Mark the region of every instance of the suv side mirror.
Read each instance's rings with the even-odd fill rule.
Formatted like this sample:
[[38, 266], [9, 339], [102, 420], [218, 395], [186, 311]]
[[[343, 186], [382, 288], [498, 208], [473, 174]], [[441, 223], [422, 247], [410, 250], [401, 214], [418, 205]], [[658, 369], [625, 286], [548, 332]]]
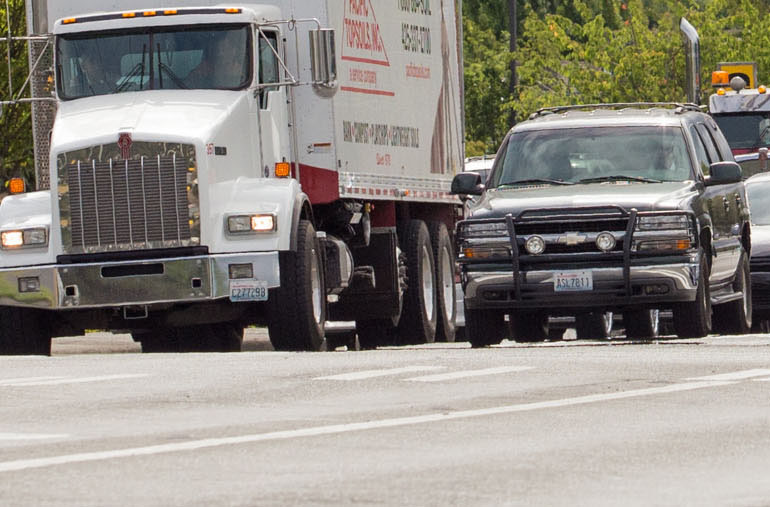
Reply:
[[456, 175], [452, 181], [450, 193], [454, 194], [467, 195], [481, 195], [484, 189], [484, 187], [481, 182], [481, 177], [478, 173], [472, 172], [464, 172]]
[[725, 161], [721, 162], [717, 162], [710, 165], [710, 175], [706, 181], [706, 185], [709, 186], [727, 184], [740, 182], [742, 179], [742, 171], [741, 167], [737, 162], [729, 161]]

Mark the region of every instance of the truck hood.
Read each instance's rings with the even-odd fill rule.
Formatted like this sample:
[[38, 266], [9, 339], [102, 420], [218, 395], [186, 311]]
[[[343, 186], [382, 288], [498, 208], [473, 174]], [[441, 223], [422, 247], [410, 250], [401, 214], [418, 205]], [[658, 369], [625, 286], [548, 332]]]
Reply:
[[691, 181], [685, 182], [641, 183], [616, 182], [612, 183], [566, 185], [562, 186], [546, 185], [534, 187], [524, 187], [488, 190], [477, 204], [470, 209], [470, 216], [474, 218], [496, 218], [511, 214], [515, 216], [525, 210], [534, 209], [549, 209], [553, 208], [567, 211], [571, 208], [601, 206], [619, 206], [627, 210], [635, 208], [639, 211], [670, 210], [681, 209], [686, 201], [696, 194], [694, 187], [695, 183]]
[[149, 141], [181, 142], [201, 144], [209, 141], [234, 108], [246, 107], [247, 91], [193, 90], [179, 91], [159, 90], [117, 94], [91, 97], [60, 103], [52, 136], [52, 153], [59, 153], [89, 146], [116, 143], [119, 133], [130, 132], [134, 141]]

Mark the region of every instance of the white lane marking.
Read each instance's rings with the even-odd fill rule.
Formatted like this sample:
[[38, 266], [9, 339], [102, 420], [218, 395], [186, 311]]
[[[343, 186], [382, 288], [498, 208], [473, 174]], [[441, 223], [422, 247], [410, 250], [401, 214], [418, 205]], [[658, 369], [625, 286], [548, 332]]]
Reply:
[[404, 379], [404, 381], [427, 382], [436, 382], [463, 378], [483, 376], [519, 372], [534, 369], [534, 367], [524, 366], [511, 366], [507, 367], [497, 367], [484, 369], [459, 371], [441, 374], [428, 375]]
[[722, 374], [718, 374], [709, 376], [696, 377], [685, 379], [689, 381], [701, 381], [718, 380], [716, 381], [725, 380], [743, 380], [755, 377], [767, 376], [770, 375], [770, 369], [752, 369]]
[[770, 382], [770, 378], [755, 378], [754, 381], [763, 382]]
[[98, 461], [187, 451], [233, 445], [290, 439], [377, 429], [389, 428], [428, 423], [547, 409], [661, 394], [667, 394], [685, 391], [730, 385], [736, 382], [718, 381], [703, 381], [678, 384], [620, 392], [599, 394], [556, 400], [501, 406], [484, 409], [457, 411], [408, 417], [385, 419], [365, 422], [311, 427], [303, 429], [279, 431], [222, 438], [213, 438], [184, 442], [114, 450], [84, 453], [0, 462], [0, 473], [40, 468], [58, 465]]
[[387, 369], [361, 371], [329, 376], [316, 377], [315, 380], [346, 380], [344, 381], [359, 380], [373, 378], [396, 375], [407, 373], [434, 371], [436, 371], [447, 368], [443, 366], [408, 366], [406, 367]]
[[117, 374], [110, 375], [87, 377], [52, 377], [44, 380], [34, 379], [15, 379], [10, 382], [4, 381], [0, 381], [0, 387], [17, 387], [44, 386], [68, 384], [95, 382], [129, 379], [142, 378], [149, 377], [149, 374]]
[[0, 433], [0, 441], [13, 441], [34, 440], [38, 440], [61, 439], [69, 437], [69, 435], [63, 434], [42, 434], [20, 433]]

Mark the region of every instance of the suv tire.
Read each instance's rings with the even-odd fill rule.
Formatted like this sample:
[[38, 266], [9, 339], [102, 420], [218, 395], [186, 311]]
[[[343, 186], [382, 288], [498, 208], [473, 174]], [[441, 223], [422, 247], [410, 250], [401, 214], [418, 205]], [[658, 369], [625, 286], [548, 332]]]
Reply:
[[691, 302], [679, 303], [675, 304], [673, 308], [673, 318], [674, 328], [677, 335], [682, 338], [698, 338], [707, 336], [711, 331], [712, 324], [711, 313], [712, 309], [711, 306], [708, 269], [706, 258], [707, 252], [702, 251], [700, 257], [698, 279], [698, 284], [695, 300]]
[[734, 292], [742, 294], [742, 298], [714, 307], [713, 325], [715, 330], [721, 334], [748, 334], [752, 327], [752, 299], [750, 277], [749, 256], [743, 248], [733, 284]]

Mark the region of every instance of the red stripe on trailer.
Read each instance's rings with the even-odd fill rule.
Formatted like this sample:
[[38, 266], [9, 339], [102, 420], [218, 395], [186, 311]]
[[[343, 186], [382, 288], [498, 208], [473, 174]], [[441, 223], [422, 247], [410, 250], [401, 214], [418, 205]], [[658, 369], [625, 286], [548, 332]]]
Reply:
[[339, 176], [337, 172], [332, 170], [301, 164], [300, 165], [300, 181], [303, 190], [308, 196], [310, 200], [313, 204], [321, 204], [333, 202], [340, 198], [339, 189]]

